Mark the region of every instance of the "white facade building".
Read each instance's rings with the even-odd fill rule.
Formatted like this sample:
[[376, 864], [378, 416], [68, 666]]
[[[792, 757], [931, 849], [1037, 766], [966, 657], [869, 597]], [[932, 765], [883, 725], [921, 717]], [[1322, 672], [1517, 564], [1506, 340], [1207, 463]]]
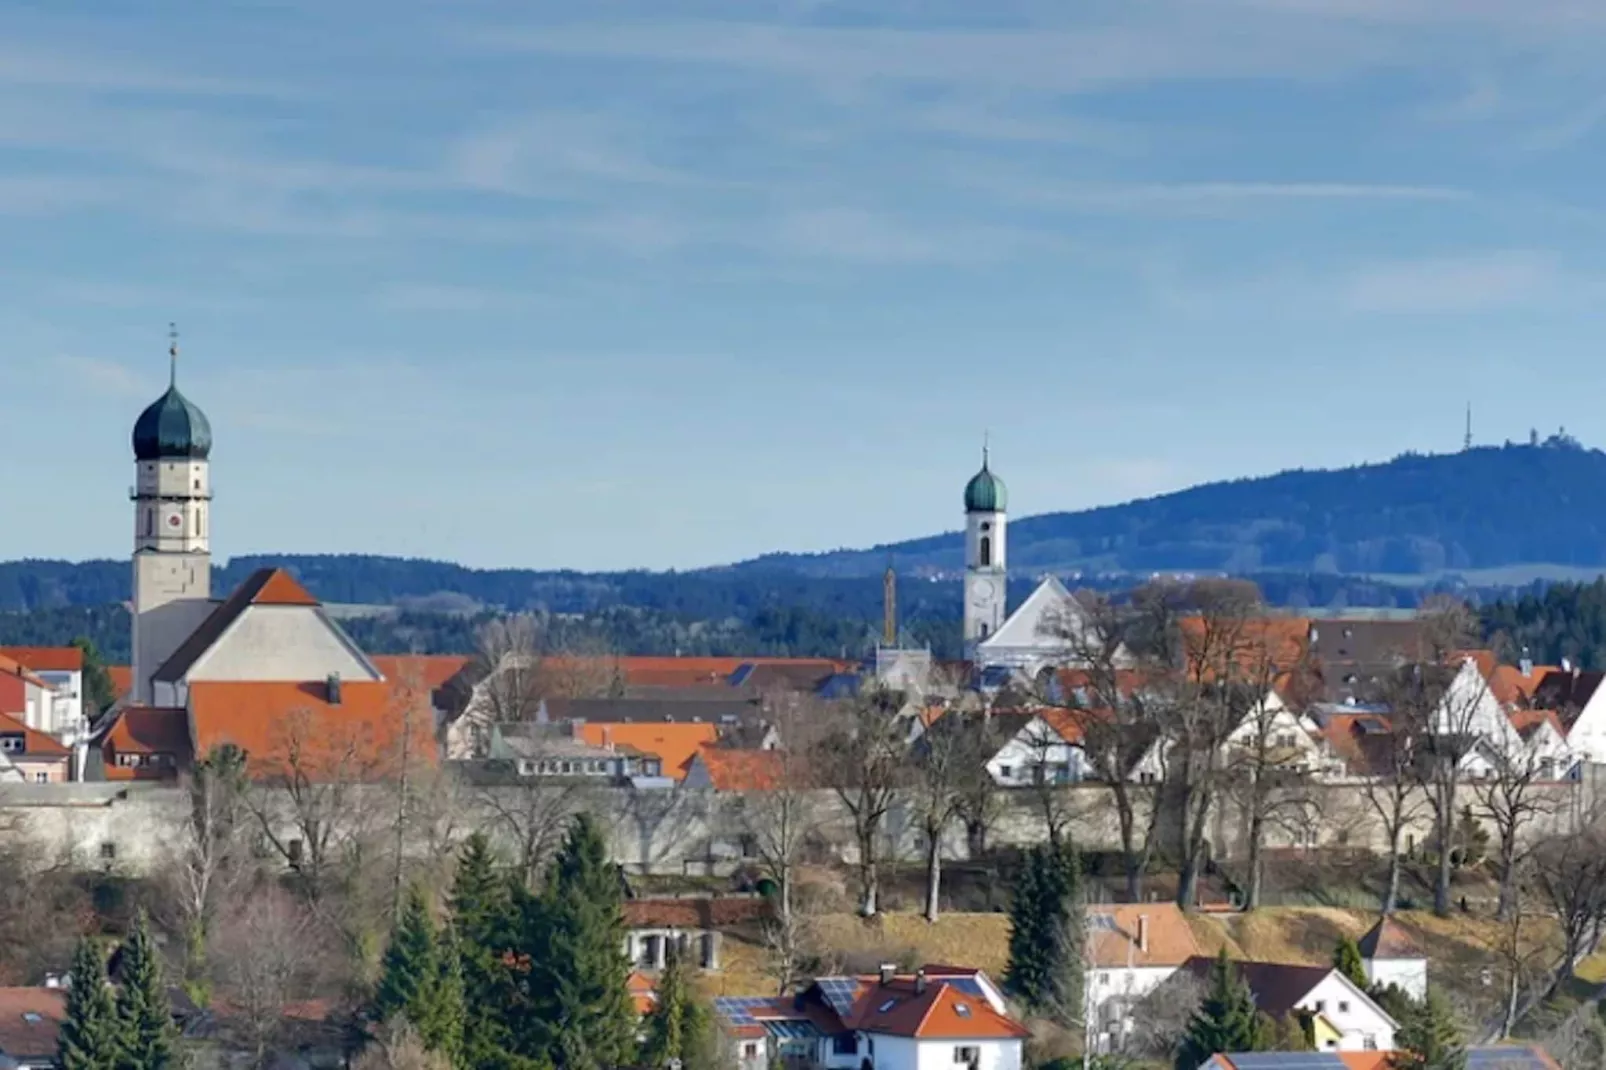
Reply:
[[984, 447], [982, 468], [967, 484], [963, 495], [966, 519], [963, 636], [967, 649], [972, 649], [998, 632], [1004, 623], [1007, 610], [1007, 491], [1004, 482], [990, 471], [987, 451]]

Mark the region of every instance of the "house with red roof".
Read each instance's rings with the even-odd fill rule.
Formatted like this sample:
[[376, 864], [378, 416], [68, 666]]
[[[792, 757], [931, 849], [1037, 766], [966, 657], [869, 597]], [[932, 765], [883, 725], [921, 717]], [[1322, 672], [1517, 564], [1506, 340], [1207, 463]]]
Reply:
[[71, 751], [54, 737], [30, 727], [14, 717], [0, 714], [0, 764], [0, 782], [6, 781], [41, 784], [67, 782], [70, 778]]
[[873, 976], [822, 976], [791, 997], [723, 997], [715, 999], [715, 1012], [740, 1070], [762, 1070], [776, 1061], [831, 1070], [858, 1070], [866, 1065], [881, 1070], [926, 1070], [936, 1067], [976, 1070], [1021, 1070], [1027, 1027], [1010, 1014], [999, 989], [983, 971], [960, 967], [929, 965], [904, 975], [889, 965]]
[[39, 722], [29, 725], [56, 737], [70, 748], [87, 728], [83, 704], [83, 652], [75, 646], [60, 647], [0, 647], [0, 659], [9, 659], [33, 674], [51, 689], [50, 701], [42, 711], [44, 715]]

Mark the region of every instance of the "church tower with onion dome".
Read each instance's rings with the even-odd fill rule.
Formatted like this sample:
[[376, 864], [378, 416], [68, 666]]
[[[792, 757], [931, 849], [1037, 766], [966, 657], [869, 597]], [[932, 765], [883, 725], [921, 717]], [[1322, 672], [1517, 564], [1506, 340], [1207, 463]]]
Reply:
[[135, 522], [133, 565], [132, 648], [133, 702], [149, 703], [152, 697], [151, 678], [211, 612], [210, 505], [209, 457], [212, 441], [209, 423], [203, 412], [180, 392], [176, 380], [178, 350], [175, 333], [170, 346], [170, 384], [166, 392], [140, 414], [131, 436], [136, 465], [136, 481], [132, 494]]
[[963, 636], [967, 651], [973, 651], [976, 645], [998, 631], [1007, 616], [1006, 530], [1007, 492], [1004, 482], [990, 470], [988, 449], [984, 446], [981, 470], [967, 483], [963, 494], [966, 519]]

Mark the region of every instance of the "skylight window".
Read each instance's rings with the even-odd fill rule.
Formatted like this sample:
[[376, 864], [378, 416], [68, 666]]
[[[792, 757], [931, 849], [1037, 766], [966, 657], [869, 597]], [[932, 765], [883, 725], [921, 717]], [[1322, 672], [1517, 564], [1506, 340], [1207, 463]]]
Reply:
[[878, 1013], [885, 1013], [889, 1011], [896, 1005], [896, 999], [889, 999], [881, 1004], [878, 1009]]
[[958, 1016], [962, 1018], [968, 1018], [971, 1013], [971, 1008], [967, 1003], [959, 1002], [955, 1002], [955, 1011]]

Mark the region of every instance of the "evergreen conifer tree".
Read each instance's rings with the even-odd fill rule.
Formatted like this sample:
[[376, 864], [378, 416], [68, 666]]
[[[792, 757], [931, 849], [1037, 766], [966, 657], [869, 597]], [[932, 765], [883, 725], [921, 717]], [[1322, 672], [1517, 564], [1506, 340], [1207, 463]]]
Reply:
[[377, 1022], [385, 1022], [397, 1016], [407, 1017], [417, 1029], [420, 1025], [417, 1015], [436, 974], [436, 938], [426, 899], [419, 886], [411, 885], [407, 890], [402, 906], [393, 923], [392, 932], [383, 960], [381, 977], [374, 997], [373, 1016]]
[[1395, 1038], [1396, 1051], [1388, 1063], [1393, 1070], [1466, 1070], [1468, 1059], [1462, 1035], [1451, 1008], [1437, 990], [1430, 988], [1425, 999], [1413, 1005], [1401, 1022]]
[[1177, 1070], [1195, 1070], [1215, 1054], [1258, 1050], [1263, 1040], [1252, 994], [1223, 948], [1211, 970], [1206, 996], [1191, 1020], [1177, 1056]]
[[119, 1066], [124, 1070], [169, 1070], [184, 1064], [158, 953], [151, 937], [148, 918], [143, 911], [137, 915], [133, 926], [122, 946], [120, 986], [116, 1006], [120, 1053]]
[[1073, 850], [1041, 845], [1029, 849], [1015, 883], [1011, 907], [1010, 957], [1005, 979], [1007, 988], [1035, 1010], [1056, 1016], [1069, 1024], [1081, 1017], [1084, 975], [1085, 915], [1081, 892], [1080, 859]]
[[1335, 946], [1333, 964], [1336, 969], [1363, 991], [1368, 990], [1369, 982], [1366, 976], [1363, 957], [1356, 940], [1346, 936]]
[[683, 1059], [686, 1019], [689, 1008], [689, 993], [685, 967], [678, 948], [671, 944], [666, 954], [665, 967], [659, 979], [656, 990], [657, 1001], [644, 1022], [646, 1035], [641, 1055], [642, 1064], [655, 1070], [669, 1067], [671, 1060]]
[[627, 1064], [633, 1055], [636, 1016], [627, 987], [629, 968], [623, 950], [622, 885], [600, 829], [588, 814], [577, 816], [562, 848], [550, 866], [540, 896], [519, 896], [521, 937], [515, 960], [519, 964], [518, 1003], [508, 1021], [514, 1031], [513, 1048], [522, 1057], [549, 1060], [565, 1070], [590, 1070]]
[[511, 975], [503, 957], [514, 944], [512, 906], [509, 884], [499, 873], [487, 837], [477, 832], [466, 842], [456, 872], [450, 898], [453, 931], [462, 974], [464, 1012], [462, 1066], [475, 1068], [499, 1066], [507, 1059], [508, 1031], [505, 1022], [511, 995]]
[[401, 1016], [413, 1025], [426, 1049], [453, 1059], [459, 1058], [464, 1032], [464, 992], [462, 972], [454, 940], [437, 932], [424, 891], [414, 884], [408, 890], [393, 928], [373, 1006], [373, 1018], [382, 1023]]
[[78, 943], [72, 965], [64, 1019], [58, 1034], [57, 1061], [64, 1070], [114, 1070], [118, 1064], [118, 1041], [119, 1031], [113, 994], [107, 983], [105, 958], [93, 941], [85, 938]]

